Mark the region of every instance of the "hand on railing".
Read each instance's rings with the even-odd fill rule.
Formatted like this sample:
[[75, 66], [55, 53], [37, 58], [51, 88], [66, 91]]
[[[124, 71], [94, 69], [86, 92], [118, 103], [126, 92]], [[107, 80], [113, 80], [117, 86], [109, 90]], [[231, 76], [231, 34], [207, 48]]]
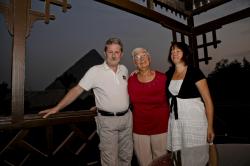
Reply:
[[54, 114], [60, 111], [55, 107], [41, 111], [37, 114], [42, 115], [43, 115], [42, 118], [47, 118], [49, 115]]
[[97, 108], [98, 107], [94, 106], [89, 109], [90, 111], [97, 112]]

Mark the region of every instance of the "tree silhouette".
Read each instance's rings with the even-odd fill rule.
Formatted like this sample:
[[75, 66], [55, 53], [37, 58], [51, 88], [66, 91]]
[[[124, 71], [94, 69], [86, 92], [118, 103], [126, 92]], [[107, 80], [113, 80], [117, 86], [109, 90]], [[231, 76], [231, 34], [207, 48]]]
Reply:
[[11, 106], [10, 95], [9, 95], [11, 91], [8, 87], [8, 84], [6, 82], [2, 82], [0, 85], [0, 115], [9, 115], [11, 111]]
[[[250, 110], [249, 100], [250, 88], [250, 82], [249, 78], [250, 74], [250, 63], [244, 58], [242, 63], [236, 60], [229, 62], [226, 58], [217, 63], [215, 68], [213, 72], [208, 75], [208, 82], [212, 97], [214, 101], [215, 111], [215, 120], [214, 124], [215, 128], [215, 132], [217, 136], [215, 142], [220, 142], [225, 143], [227, 142], [232, 143], [250, 143], [250, 133], [243, 130], [244, 126], [249, 126]], [[226, 137], [218, 137], [218, 135], [222, 136], [224, 135]]]
[[246, 102], [250, 98], [246, 96], [248, 95], [250, 91], [249, 81], [250, 71], [250, 63], [244, 57], [242, 65], [239, 61], [235, 60], [230, 63], [227, 59], [224, 59], [217, 63], [215, 69], [212, 73], [208, 75], [208, 81], [211, 91], [213, 97], [216, 102], [232, 102], [230, 101], [239, 102]]
[[6, 82], [2, 82], [0, 85], [0, 98], [1, 100], [6, 97], [6, 96], [9, 92], [10, 90], [8, 88], [8, 84]]
[[250, 71], [250, 62], [248, 62], [244, 57], [243, 59], [243, 68], [246, 70], [243, 70], [247, 73], [249, 73]]

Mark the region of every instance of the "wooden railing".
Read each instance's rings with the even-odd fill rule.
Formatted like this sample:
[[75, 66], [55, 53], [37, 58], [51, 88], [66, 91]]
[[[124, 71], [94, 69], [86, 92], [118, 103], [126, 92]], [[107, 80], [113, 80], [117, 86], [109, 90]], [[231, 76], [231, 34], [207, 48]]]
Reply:
[[41, 118], [41, 116], [32, 114], [26, 115], [24, 116], [24, 120], [13, 124], [10, 117], [0, 117], [0, 165], [8, 165], [12, 166], [17, 165], [49, 165], [53, 164], [60, 165], [88, 165], [88, 163], [99, 165], [99, 160], [98, 139], [96, 132], [94, 117], [96, 113], [86, 110], [59, 113], [46, 119]]

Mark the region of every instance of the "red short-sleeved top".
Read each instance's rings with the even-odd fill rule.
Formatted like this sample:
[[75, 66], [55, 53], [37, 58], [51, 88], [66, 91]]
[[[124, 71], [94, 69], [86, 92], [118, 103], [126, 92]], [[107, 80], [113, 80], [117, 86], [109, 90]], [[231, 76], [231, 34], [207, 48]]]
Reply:
[[167, 132], [168, 125], [169, 111], [169, 106], [168, 101], [166, 97], [166, 75], [157, 71], [156, 72], [155, 77], [152, 81], [145, 83], [140, 82], [135, 74], [129, 78], [128, 83], [128, 91], [130, 98], [131, 103], [133, 107], [133, 132], [138, 134], [149, 135], [159, 134]]

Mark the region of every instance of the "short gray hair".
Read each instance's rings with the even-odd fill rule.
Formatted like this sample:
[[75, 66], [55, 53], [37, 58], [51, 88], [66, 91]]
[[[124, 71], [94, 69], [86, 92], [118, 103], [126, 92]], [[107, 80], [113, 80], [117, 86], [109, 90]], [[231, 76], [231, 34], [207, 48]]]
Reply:
[[133, 49], [131, 54], [133, 58], [136, 54], [137, 55], [139, 52], [142, 52], [146, 54], [146, 55], [150, 57], [150, 54], [148, 50], [147, 49], [140, 47], [135, 48]]

